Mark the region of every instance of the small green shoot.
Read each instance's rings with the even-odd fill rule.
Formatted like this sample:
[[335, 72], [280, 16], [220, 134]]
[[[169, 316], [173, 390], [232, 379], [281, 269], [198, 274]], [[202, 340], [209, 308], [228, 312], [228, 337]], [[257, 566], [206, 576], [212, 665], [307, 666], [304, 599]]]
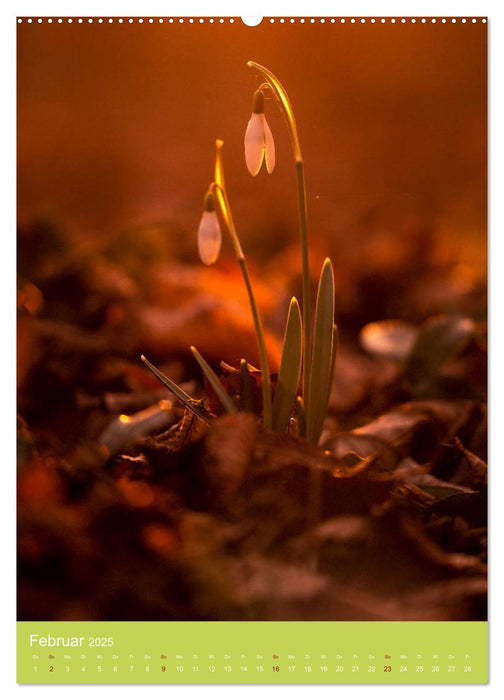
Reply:
[[210, 366], [193, 345], [190, 349], [195, 358], [208, 381], [218, 399], [225, 410], [229, 413], [238, 413], [238, 408], [225, 390], [222, 384], [217, 376]]
[[212, 420], [213, 416], [207, 411], [203, 405], [203, 401], [194, 399], [189, 395], [180, 387], [152, 364], [147, 359], [144, 355], [141, 355], [141, 360], [156, 378], [174, 394], [190, 411], [203, 420], [208, 423]]
[[290, 304], [287, 321], [283, 344], [282, 355], [273, 404], [273, 430], [277, 432], [284, 432], [289, 424], [298, 391], [302, 360], [302, 322], [300, 309], [297, 299], [293, 297]]
[[334, 324], [334, 281], [332, 265], [330, 260], [326, 258], [321, 272], [316, 305], [312, 360], [310, 373], [309, 392], [306, 405], [307, 425], [307, 439], [312, 442], [317, 443], [320, 437], [327, 408], [332, 377], [331, 372], [333, 364]]

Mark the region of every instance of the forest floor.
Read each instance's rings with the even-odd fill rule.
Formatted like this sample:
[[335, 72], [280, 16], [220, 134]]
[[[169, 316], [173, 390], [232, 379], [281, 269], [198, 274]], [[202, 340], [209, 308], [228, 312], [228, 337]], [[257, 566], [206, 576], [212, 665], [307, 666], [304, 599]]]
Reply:
[[[335, 261], [337, 321], [341, 339], [328, 415], [319, 447], [292, 436], [268, 433], [254, 414], [220, 415], [208, 426], [191, 417], [139, 362], [142, 353], [196, 397], [205, 394], [201, 376], [187, 348], [193, 344], [230, 383], [234, 373], [219, 362], [232, 366], [243, 357], [257, 367], [256, 345], [242, 281], [232, 259], [208, 269], [198, 266], [182, 246], [175, 260], [166, 231], [161, 228], [130, 232], [100, 248], [95, 244], [77, 246], [50, 224], [23, 224], [19, 240], [18, 329], [18, 620], [486, 620], [487, 470], [486, 394], [486, 274], [469, 269], [433, 245], [432, 235], [422, 230], [357, 254], [340, 246]], [[271, 364], [277, 366], [288, 300], [300, 287], [297, 247], [286, 246], [250, 272], [266, 325]], [[314, 270], [327, 252], [313, 249]]]

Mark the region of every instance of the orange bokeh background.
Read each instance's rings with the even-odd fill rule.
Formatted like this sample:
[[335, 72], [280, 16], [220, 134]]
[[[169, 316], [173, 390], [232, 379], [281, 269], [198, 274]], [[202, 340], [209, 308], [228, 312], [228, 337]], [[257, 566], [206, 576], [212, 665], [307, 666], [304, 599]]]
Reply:
[[214, 139], [224, 138], [228, 189], [238, 229], [249, 250], [259, 253], [266, 234], [281, 242], [297, 234], [294, 170], [287, 131], [275, 106], [267, 104], [267, 114], [277, 145], [277, 169], [271, 178], [262, 173], [254, 181], [246, 171], [243, 155], [243, 137], [258, 79], [245, 64], [250, 59], [271, 67], [287, 88], [296, 114], [306, 167], [311, 236], [335, 242], [372, 236], [376, 227], [402, 231], [413, 221], [441, 225], [455, 236], [484, 242], [486, 229], [486, 24], [473, 24], [350, 24], [284, 24], [264, 22], [256, 28], [245, 27], [238, 18], [234, 24], [139, 23], [27, 24], [18, 25], [18, 202], [22, 218], [49, 217], [61, 222], [76, 235], [103, 236], [125, 227], [163, 221], [175, 221], [182, 231], [193, 231], [198, 225], [203, 194], [212, 174]]

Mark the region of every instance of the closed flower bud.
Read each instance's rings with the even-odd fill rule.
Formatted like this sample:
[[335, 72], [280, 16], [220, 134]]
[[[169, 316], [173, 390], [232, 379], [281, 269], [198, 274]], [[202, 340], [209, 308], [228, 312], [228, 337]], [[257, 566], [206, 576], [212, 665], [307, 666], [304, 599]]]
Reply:
[[254, 95], [253, 111], [246, 130], [244, 143], [245, 147], [245, 156], [247, 167], [253, 176], [257, 175], [261, 168], [264, 159], [268, 173], [272, 173], [275, 166], [275, 147], [272, 134], [264, 114], [264, 99], [261, 91], [259, 89]]
[[202, 262], [207, 265], [212, 265], [218, 258], [220, 251], [222, 239], [222, 234], [217, 214], [215, 210], [215, 203], [213, 194], [210, 192], [205, 196], [204, 211], [198, 229], [198, 249]]

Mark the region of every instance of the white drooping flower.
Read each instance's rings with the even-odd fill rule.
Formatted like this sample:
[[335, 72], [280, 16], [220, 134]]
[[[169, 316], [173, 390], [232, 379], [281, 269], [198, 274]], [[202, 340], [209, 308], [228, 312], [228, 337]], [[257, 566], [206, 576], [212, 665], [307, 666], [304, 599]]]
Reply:
[[261, 168], [264, 159], [268, 173], [272, 173], [275, 166], [275, 146], [272, 134], [264, 114], [264, 99], [261, 91], [257, 90], [254, 96], [254, 103], [252, 115], [248, 123], [244, 139], [246, 164], [248, 169], [253, 176], [257, 175]]
[[210, 192], [205, 196], [204, 211], [198, 229], [198, 248], [200, 257], [203, 263], [207, 265], [212, 265], [218, 258], [220, 251], [222, 240], [222, 234], [217, 214], [215, 208], [214, 195]]

